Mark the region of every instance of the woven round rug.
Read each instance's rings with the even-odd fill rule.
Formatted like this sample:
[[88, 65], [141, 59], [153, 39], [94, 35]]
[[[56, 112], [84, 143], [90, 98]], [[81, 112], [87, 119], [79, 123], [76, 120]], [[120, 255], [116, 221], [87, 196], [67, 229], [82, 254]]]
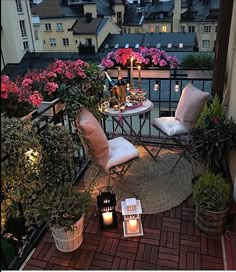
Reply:
[[[135, 198], [140, 200], [142, 206], [143, 214], [153, 214], [166, 211], [181, 204], [192, 192], [192, 168], [190, 163], [183, 158], [178, 163], [173, 172], [170, 171], [178, 158], [178, 153], [168, 150], [162, 149], [157, 158], [157, 162], [155, 162], [145, 150], [144, 148], [138, 147], [140, 154], [140, 158], [131, 165], [125, 176], [121, 177], [112, 174], [110, 181], [110, 185], [116, 196], [117, 205], [116, 210], [121, 212], [121, 202], [127, 198]], [[85, 172], [84, 181], [85, 188], [89, 189], [92, 195], [93, 201], [96, 202], [96, 198], [102, 188], [108, 185], [108, 176], [96, 178], [93, 182], [93, 178], [99, 170], [98, 166], [96, 164], [92, 164], [90, 168]]]

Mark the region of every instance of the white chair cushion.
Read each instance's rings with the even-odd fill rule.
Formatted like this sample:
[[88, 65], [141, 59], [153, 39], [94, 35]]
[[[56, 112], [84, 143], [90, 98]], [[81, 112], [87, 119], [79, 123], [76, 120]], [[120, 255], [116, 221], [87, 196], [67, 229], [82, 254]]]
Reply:
[[203, 108], [203, 107], [209, 96], [208, 92], [204, 92], [195, 87], [192, 83], [188, 83], [183, 90], [182, 94], [179, 101], [175, 114], [175, 117], [179, 120], [184, 124], [186, 128], [191, 129], [195, 124]]
[[161, 117], [159, 118], [153, 118], [152, 123], [155, 127], [160, 128], [163, 132], [169, 136], [173, 136], [177, 135], [184, 134], [188, 133], [188, 130], [183, 126], [179, 120], [174, 117]]
[[114, 166], [124, 163], [134, 158], [139, 156], [139, 152], [135, 146], [123, 137], [118, 137], [107, 141], [109, 145], [109, 155], [108, 162], [106, 168], [107, 170]]

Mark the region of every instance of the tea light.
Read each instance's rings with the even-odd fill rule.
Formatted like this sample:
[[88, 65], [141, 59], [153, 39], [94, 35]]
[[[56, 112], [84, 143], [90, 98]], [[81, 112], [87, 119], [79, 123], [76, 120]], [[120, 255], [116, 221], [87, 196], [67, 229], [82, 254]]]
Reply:
[[123, 106], [120, 106], [120, 111], [122, 111], [122, 112], [126, 110], [126, 106], [125, 105], [121, 105]]
[[113, 108], [116, 112], [117, 111], [119, 110], [119, 105], [114, 105]]
[[103, 220], [104, 225], [111, 225], [113, 222], [112, 212], [106, 212], [102, 214]]

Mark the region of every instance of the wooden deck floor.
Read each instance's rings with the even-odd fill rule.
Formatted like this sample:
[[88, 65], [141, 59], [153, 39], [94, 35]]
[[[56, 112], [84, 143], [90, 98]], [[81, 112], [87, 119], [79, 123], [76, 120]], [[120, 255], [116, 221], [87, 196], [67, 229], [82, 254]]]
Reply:
[[194, 210], [191, 197], [177, 207], [163, 213], [152, 215], [143, 215], [144, 236], [125, 239], [123, 235], [122, 223], [123, 219], [120, 213], [118, 214], [119, 224], [118, 228], [107, 231], [101, 231], [100, 229], [98, 216], [94, 216], [94, 211], [92, 208], [85, 224], [84, 240], [80, 248], [73, 252], [69, 253], [63, 253], [58, 251], [55, 247], [53, 238], [49, 230], [44, 236], [24, 268], [26, 270], [167, 270], [222, 270], [224, 269], [220, 236], [216, 237], [212, 237], [200, 232], [194, 225]]

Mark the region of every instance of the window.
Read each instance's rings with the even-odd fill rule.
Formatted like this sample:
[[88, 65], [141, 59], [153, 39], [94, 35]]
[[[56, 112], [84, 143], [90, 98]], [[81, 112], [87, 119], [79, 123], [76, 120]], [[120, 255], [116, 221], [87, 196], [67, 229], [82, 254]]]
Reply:
[[49, 41], [49, 43], [51, 47], [55, 47], [56, 45], [56, 39], [54, 38], [50, 38]]
[[114, 48], [117, 48], [115, 49], [119, 48], [119, 44], [115, 44]]
[[69, 46], [69, 40], [70, 39], [66, 38], [61, 39], [63, 40], [63, 46]]
[[19, 22], [20, 24], [21, 34], [23, 38], [26, 37], [27, 37], [27, 35], [25, 25], [25, 21], [24, 20], [20, 20]]
[[24, 50], [29, 50], [29, 46], [28, 41], [24, 41], [23, 44]]
[[117, 15], [117, 22], [121, 22], [122, 20], [122, 12], [118, 12], [116, 13]]
[[210, 44], [210, 40], [203, 40], [202, 43], [202, 47], [205, 48], [209, 48]]
[[17, 12], [19, 13], [23, 13], [23, 10], [21, 0], [15, 0], [16, 4]]
[[163, 19], [164, 17], [164, 16], [163, 12], [160, 12], [159, 15], [159, 19]]
[[181, 26], [181, 32], [185, 32], [185, 26]]
[[172, 43], [168, 43], [167, 46], [167, 48], [172, 48]]
[[39, 40], [39, 37], [38, 30], [34, 30], [34, 34], [35, 40]]
[[91, 46], [92, 44], [92, 39], [90, 38], [86, 38], [85, 41], [86, 45], [87, 45]]
[[46, 23], [45, 26], [45, 31], [51, 31], [52, 29], [51, 28], [51, 24], [50, 23]]
[[195, 26], [188, 26], [188, 32], [195, 32]]
[[167, 32], [167, 26], [166, 25], [162, 25], [161, 30], [163, 32]]
[[209, 25], [205, 26], [204, 27], [203, 31], [207, 33], [211, 32], [211, 26], [207, 26]]
[[156, 32], [157, 34], [160, 30], [160, 27], [159, 26], [155, 26]]
[[215, 26], [215, 31], [217, 34], [218, 27], [219, 26]]
[[149, 33], [153, 33], [154, 31], [154, 27], [153, 26], [149, 26]]
[[56, 26], [56, 31], [63, 31], [63, 23], [57, 23]]
[[125, 44], [125, 48], [129, 48], [129, 44]]
[[135, 28], [134, 32], [137, 33], [139, 33], [139, 29], [137, 28]]
[[129, 27], [128, 29], [128, 33], [130, 34], [131, 33], [131, 29]]

